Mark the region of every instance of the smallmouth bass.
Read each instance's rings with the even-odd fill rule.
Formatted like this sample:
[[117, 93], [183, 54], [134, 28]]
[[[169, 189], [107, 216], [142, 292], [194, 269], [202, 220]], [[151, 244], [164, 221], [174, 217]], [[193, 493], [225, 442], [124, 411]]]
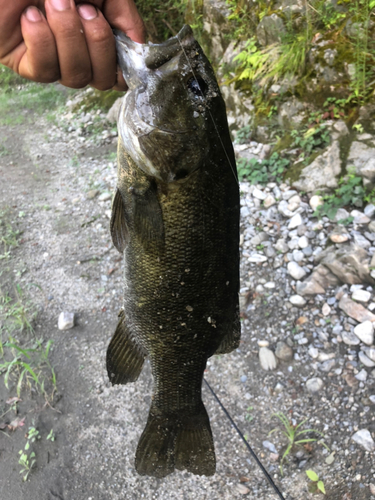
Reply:
[[207, 359], [214, 354], [230, 352], [238, 346], [240, 338], [238, 295], [239, 281], [239, 191], [233, 150], [227, 123], [225, 106], [212, 68], [188, 26], [184, 26], [176, 36], [161, 44], [137, 44], [120, 32], [115, 32], [119, 63], [129, 88], [122, 105], [119, 118], [118, 171], [118, 186], [112, 207], [111, 232], [114, 245], [124, 256], [124, 304], [119, 316], [119, 323], [107, 351], [107, 371], [112, 384], [123, 384], [135, 381], [141, 372], [145, 357], [149, 356], [154, 382], [154, 390], [148, 420], [138, 445], [135, 460], [137, 473], [161, 478], [180, 468], [199, 475], [214, 475], [216, 463], [213, 440], [208, 416], [201, 398], [201, 387]]

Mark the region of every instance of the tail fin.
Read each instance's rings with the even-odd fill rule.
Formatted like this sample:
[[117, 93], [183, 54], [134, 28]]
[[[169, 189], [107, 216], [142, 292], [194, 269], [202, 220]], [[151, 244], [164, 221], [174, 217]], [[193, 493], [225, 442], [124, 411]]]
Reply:
[[142, 475], [154, 476], [159, 478], [164, 477], [173, 472], [175, 468], [181, 470], [185, 469], [193, 474], [209, 476], [215, 474], [216, 463], [213, 440], [208, 416], [202, 402], [199, 412], [193, 415], [154, 415], [152, 406], [146, 427], [140, 439], [137, 450], [135, 462], [137, 472]]
[[120, 319], [115, 332], [108, 347], [106, 360], [108, 376], [112, 384], [124, 384], [137, 380], [141, 372], [145, 356], [143, 349], [137, 343], [130, 333], [125, 322], [124, 312], [122, 310], [119, 315]]

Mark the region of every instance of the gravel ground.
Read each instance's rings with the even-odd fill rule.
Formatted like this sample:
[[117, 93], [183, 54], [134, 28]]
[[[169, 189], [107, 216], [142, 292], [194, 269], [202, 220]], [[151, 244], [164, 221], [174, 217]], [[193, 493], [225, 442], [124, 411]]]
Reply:
[[[18, 416], [26, 416], [25, 426], [34, 425], [43, 433], [53, 426], [57, 439], [51, 444], [42, 439], [35, 446], [37, 466], [25, 484], [20, 482], [17, 452], [25, 441], [22, 429], [0, 436], [0, 463], [6, 474], [0, 477], [0, 495], [3, 500], [31, 498], [79, 500], [162, 499], [229, 499], [247, 497], [262, 500], [277, 498], [211, 394], [204, 385], [203, 396], [210, 418], [216, 447], [217, 473], [209, 478], [178, 472], [162, 480], [137, 476], [133, 460], [138, 440], [146, 422], [151, 394], [151, 375], [148, 362], [135, 385], [110, 387], [105, 370], [105, 349], [113, 332], [122, 296], [121, 258], [110, 242], [109, 223], [111, 196], [116, 185], [115, 152], [116, 135], [101, 115], [67, 112], [57, 118], [58, 124], [53, 126], [43, 118], [35, 118], [35, 123], [0, 130], [7, 138], [8, 155], [0, 158], [0, 209], [7, 208], [10, 222], [23, 230], [22, 241], [9, 260], [0, 260], [2, 290], [12, 290], [16, 282], [26, 289], [29, 283], [37, 284], [30, 296], [39, 314], [34, 328], [38, 335], [55, 340], [52, 360], [57, 372], [58, 395], [53, 406], [60, 413], [40, 404], [36, 397], [24, 390]], [[340, 306], [343, 295], [356, 300], [370, 313], [375, 307], [373, 288], [365, 284], [354, 286], [339, 284], [311, 297], [297, 294], [298, 283], [315, 269], [314, 257], [328, 245], [332, 222], [314, 218], [307, 198], [301, 198], [286, 185], [251, 186], [245, 182], [241, 184], [241, 268], [242, 338], [240, 348], [231, 354], [210, 358], [205, 376], [287, 499], [314, 499], [305, 470], [312, 469], [323, 479], [329, 500], [358, 500], [375, 498], [375, 350], [371, 327], [363, 333], [356, 328], [362, 323], [348, 316]], [[318, 441], [294, 447], [285, 460], [283, 477], [278, 466], [287, 444], [281, 423], [273, 414], [283, 412], [294, 426], [307, 419], [300, 429], [317, 429], [322, 435], [310, 433], [301, 437], [323, 439], [329, 451]], [[65, 331], [57, 330], [57, 318], [62, 311], [75, 313], [75, 327]], [[347, 229], [352, 240], [356, 234], [371, 234], [372, 213], [365, 225], [353, 222]], [[1, 387], [0, 405], [16, 393], [14, 385], [9, 391]], [[365, 250], [371, 255], [375, 251], [369, 239]], [[254, 145], [261, 155], [262, 146]]]

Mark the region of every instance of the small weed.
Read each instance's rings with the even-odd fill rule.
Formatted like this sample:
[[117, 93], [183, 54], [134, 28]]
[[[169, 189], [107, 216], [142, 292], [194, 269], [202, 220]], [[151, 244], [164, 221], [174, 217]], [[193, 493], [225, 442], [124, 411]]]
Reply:
[[254, 416], [249, 413], [254, 409], [252, 406], [248, 406], [250, 407], [247, 407], [247, 413], [245, 415], [245, 419], [247, 422], [251, 422], [254, 418]]
[[240, 129], [239, 129], [236, 135], [236, 140], [234, 141], [238, 144], [245, 144], [249, 142], [251, 137], [251, 130], [250, 125], [247, 125]]
[[13, 300], [6, 292], [5, 296], [0, 293], [0, 318], [4, 325], [4, 329], [10, 334], [16, 331], [25, 331], [32, 334], [33, 330], [32, 324], [38, 314], [35, 307], [22, 289], [19, 284], [16, 284], [15, 289], [15, 297]]
[[237, 162], [237, 167], [239, 179], [242, 180], [245, 178], [252, 184], [266, 184], [270, 182], [282, 182], [282, 176], [290, 164], [289, 160], [281, 157], [278, 153], [274, 152], [270, 158], [261, 161], [254, 159], [247, 160], [240, 158]]
[[27, 481], [29, 475], [32, 469], [36, 463], [36, 456], [34, 451], [29, 452], [31, 446], [36, 440], [40, 439], [39, 431], [34, 428], [35, 427], [30, 427], [27, 436], [27, 440], [24, 449], [19, 451], [20, 458], [18, 463], [21, 465], [22, 469], [19, 473], [23, 475], [22, 477], [23, 481]]
[[294, 140], [291, 147], [298, 148], [302, 149], [303, 156], [303, 160], [307, 161], [311, 154], [318, 149], [324, 148], [329, 144], [330, 140], [330, 136], [329, 131], [325, 124], [320, 125], [312, 126], [303, 132], [299, 130], [292, 130], [291, 135]]
[[[292, 451], [293, 447], [306, 443], [313, 442], [317, 442], [318, 440], [317, 438], [308, 438], [302, 439], [298, 438], [305, 434], [310, 433], [315, 433], [323, 437], [322, 433], [314, 429], [309, 429], [299, 430], [302, 425], [308, 420], [306, 419], [294, 426], [287, 418], [284, 413], [280, 412], [273, 415], [277, 417], [283, 425], [285, 430], [282, 430], [278, 427], [270, 431], [269, 435], [277, 431], [281, 431], [286, 437], [288, 441], [286, 449], [281, 459], [280, 464], [280, 471], [283, 476], [283, 463], [285, 459], [289, 454]], [[326, 448], [329, 449], [323, 441], [319, 440], [319, 442]]]
[[[9, 337], [9, 341], [4, 343], [0, 342], [3, 360], [0, 364], [0, 374], [4, 373], [4, 383], [7, 389], [9, 389], [9, 382], [11, 377], [15, 378], [17, 394], [20, 397], [22, 386], [25, 385], [30, 388], [34, 385], [35, 389], [47, 399], [53, 399], [53, 395], [56, 389], [56, 376], [53, 368], [48, 358], [53, 341], [49, 340], [44, 348], [41, 341], [36, 340], [31, 348], [21, 347], [14, 338]], [[50, 377], [53, 387], [51, 395], [49, 397], [46, 391], [45, 384], [47, 377], [43, 370], [47, 367], [49, 369]]]
[[326, 493], [323, 481], [318, 479], [320, 478], [318, 476], [314, 471], [310, 470], [305, 470], [306, 474], [308, 477], [312, 482], [312, 483], [309, 488], [310, 493], [316, 493], [320, 492], [324, 494], [325, 495]]
[[52, 428], [48, 435], [46, 439], [51, 441], [52, 442], [56, 441], [55, 440], [55, 434], [53, 430]]

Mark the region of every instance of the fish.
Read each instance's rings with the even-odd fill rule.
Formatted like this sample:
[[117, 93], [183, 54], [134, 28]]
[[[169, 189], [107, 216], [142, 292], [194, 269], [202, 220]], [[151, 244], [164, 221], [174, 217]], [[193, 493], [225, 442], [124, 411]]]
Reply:
[[215, 354], [227, 353], [237, 348], [240, 340], [239, 293], [239, 188], [234, 154], [226, 116], [226, 109], [213, 69], [189, 26], [185, 25], [177, 35], [160, 44], [138, 44], [119, 31], [115, 31], [118, 61], [128, 87], [119, 115], [118, 168], [117, 189], [113, 200], [110, 227], [113, 244], [123, 255], [124, 277], [124, 300], [115, 332], [108, 347], [106, 360], [109, 379], [114, 384], [126, 384], [137, 380], [147, 357], [150, 362], [154, 385], [147, 423], [139, 441], [135, 456], [135, 467], [138, 474], [161, 478], [176, 470], [186, 470], [192, 474], [209, 476], [215, 474], [216, 462], [213, 438], [208, 415], [202, 400], [202, 381], [208, 358]]

